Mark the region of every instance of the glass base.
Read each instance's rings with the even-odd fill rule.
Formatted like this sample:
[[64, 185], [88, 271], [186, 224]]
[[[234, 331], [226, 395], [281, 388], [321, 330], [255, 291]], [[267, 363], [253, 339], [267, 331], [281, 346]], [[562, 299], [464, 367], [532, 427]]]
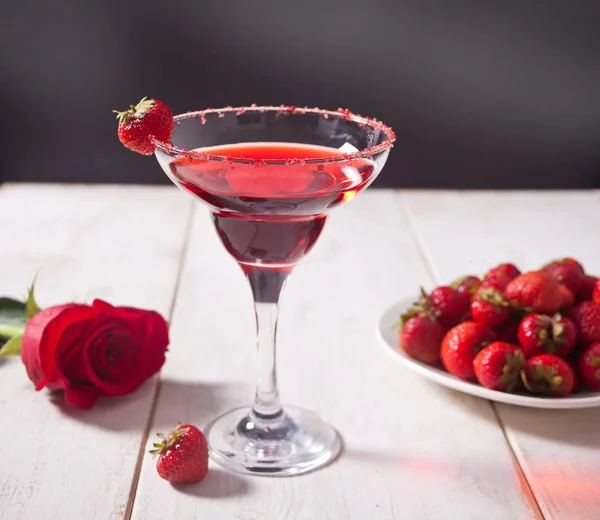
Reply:
[[339, 454], [341, 447], [341, 440], [335, 429], [310, 411], [291, 406], [285, 408], [285, 413], [274, 419], [262, 419], [257, 417], [250, 407], [239, 408], [226, 413], [215, 420], [206, 430], [206, 434], [212, 459], [227, 469], [240, 473], [268, 476], [289, 476], [308, 472], [323, 466], [330, 462]]

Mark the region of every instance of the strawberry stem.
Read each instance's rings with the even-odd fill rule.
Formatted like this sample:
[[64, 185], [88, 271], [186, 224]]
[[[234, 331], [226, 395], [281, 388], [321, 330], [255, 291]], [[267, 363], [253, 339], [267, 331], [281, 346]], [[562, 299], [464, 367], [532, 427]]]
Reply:
[[532, 386], [529, 382], [527, 378], [526, 370], [522, 369], [520, 372], [521, 382], [522, 380], [523, 384], [527, 390], [533, 393], [534, 392], [534, 388]]

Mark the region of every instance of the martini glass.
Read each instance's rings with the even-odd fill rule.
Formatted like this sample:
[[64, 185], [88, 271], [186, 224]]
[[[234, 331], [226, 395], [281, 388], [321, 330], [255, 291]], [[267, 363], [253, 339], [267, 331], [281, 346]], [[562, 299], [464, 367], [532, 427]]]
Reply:
[[300, 474], [325, 465], [336, 457], [341, 447], [340, 437], [334, 428], [310, 411], [293, 406], [281, 407], [276, 374], [276, 342], [279, 301], [286, 282], [295, 265], [311, 250], [321, 233], [330, 210], [352, 199], [375, 179], [383, 167], [395, 139], [393, 131], [381, 122], [353, 114], [346, 110], [332, 111], [284, 106], [254, 106], [213, 109], [177, 115], [171, 143], [156, 142], [156, 156], [162, 168], [176, 185], [208, 204], [216, 230], [227, 251], [236, 259], [247, 278], [253, 293], [257, 327], [258, 357], [258, 378], [253, 405], [233, 410], [217, 418], [206, 430], [211, 456], [217, 463], [236, 472], [276, 476]]

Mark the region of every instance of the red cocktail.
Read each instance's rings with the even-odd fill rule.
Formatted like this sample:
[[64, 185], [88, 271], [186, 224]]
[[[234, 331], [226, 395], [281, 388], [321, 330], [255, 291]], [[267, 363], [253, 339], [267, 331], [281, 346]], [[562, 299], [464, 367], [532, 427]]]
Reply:
[[251, 407], [234, 410], [217, 419], [211, 426], [207, 435], [213, 459], [234, 470], [253, 474], [287, 475], [301, 473], [322, 466], [336, 456], [340, 448], [340, 440], [336, 431], [311, 412], [292, 406], [281, 407], [278, 394], [275, 367], [275, 352], [277, 313], [282, 289], [295, 264], [309, 252], [322, 232], [329, 210], [352, 199], [372, 182], [382, 169], [394, 141], [393, 131], [380, 122], [354, 115], [345, 110], [331, 111], [290, 107], [253, 107], [201, 111], [176, 116], [172, 144], [156, 142], [156, 155], [163, 169], [176, 184], [205, 202], [211, 208], [214, 225], [227, 251], [236, 259], [246, 275], [253, 291], [258, 330], [259, 374], [255, 400]]
[[[238, 164], [218, 163], [208, 160], [181, 158], [170, 163], [171, 175], [181, 187], [197, 196], [214, 208], [214, 219], [217, 230], [227, 249], [245, 268], [290, 268], [311, 249], [323, 228], [328, 210], [343, 202], [351, 199], [372, 180], [374, 172], [374, 163], [368, 159], [317, 164], [306, 164], [305, 159], [336, 156], [343, 159], [343, 153], [334, 148], [287, 143], [256, 143], [213, 147], [201, 151], [236, 158], [247, 158], [254, 162]], [[285, 164], [266, 165], [260, 161], [274, 158], [281, 159]]]

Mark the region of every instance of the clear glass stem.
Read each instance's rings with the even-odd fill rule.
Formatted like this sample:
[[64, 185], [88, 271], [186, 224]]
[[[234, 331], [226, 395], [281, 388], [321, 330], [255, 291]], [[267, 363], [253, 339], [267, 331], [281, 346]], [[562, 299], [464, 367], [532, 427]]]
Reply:
[[276, 368], [276, 350], [279, 301], [284, 287], [291, 270], [273, 269], [254, 269], [246, 270], [246, 275], [253, 291], [257, 330], [258, 378], [254, 402], [252, 410], [258, 420], [267, 420], [280, 418], [283, 414], [278, 392]]

